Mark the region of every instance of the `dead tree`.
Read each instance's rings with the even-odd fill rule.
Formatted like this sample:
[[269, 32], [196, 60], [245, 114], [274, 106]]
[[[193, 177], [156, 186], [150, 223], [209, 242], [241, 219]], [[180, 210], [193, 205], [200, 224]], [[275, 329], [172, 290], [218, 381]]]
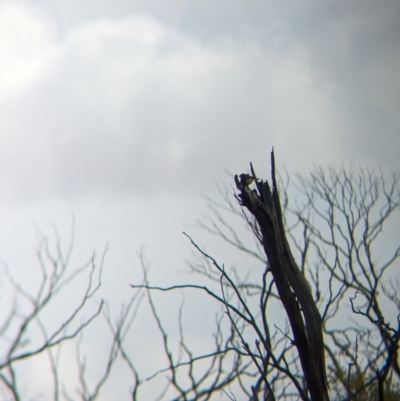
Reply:
[[391, 235], [390, 226], [398, 227], [400, 204], [399, 175], [395, 171], [388, 174], [383, 170], [359, 169], [357, 173], [353, 168], [340, 170], [316, 168], [308, 177], [298, 176], [297, 188], [301, 201], [290, 206], [288, 212], [296, 229], [290, 236], [291, 242], [301, 256], [301, 270], [307, 272], [315, 290], [315, 298], [322, 313], [324, 324], [325, 344], [328, 360], [330, 385], [338, 400], [399, 400], [399, 392], [400, 294], [399, 266], [400, 248], [396, 236]]
[[[296, 196], [289, 192], [289, 178], [281, 181], [278, 194], [273, 157], [271, 183], [258, 180], [253, 169], [251, 175], [244, 174], [236, 177], [240, 207], [229, 191], [221, 191], [223, 202], [208, 199], [213, 216], [197, 222], [210, 235], [220, 239], [248, 257], [249, 263], [236, 268], [236, 254], [228, 254], [233, 262], [221, 263], [205, 251], [189, 236], [190, 241], [199, 253], [199, 258], [189, 264], [192, 273], [199, 274], [204, 281], [167, 287], [150, 286], [146, 274], [144, 284], [131, 286], [139, 290], [145, 288], [165, 349], [166, 365], [140, 384], [153, 383], [159, 378], [166, 382], [158, 399], [172, 399], [181, 401], [220, 399], [221, 390], [229, 400], [244, 399], [251, 401], [302, 400], [329, 400], [325, 375], [329, 383], [329, 394], [332, 400], [341, 401], [399, 400], [400, 288], [398, 269], [400, 250], [397, 240], [390, 231], [390, 226], [398, 227], [400, 206], [399, 177], [394, 172], [392, 178], [363, 169], [354, 175], [354, 170], [318, 168], [307, 177], [302, 175], [295, 177]], [[179, 312], [180, 341], [176, 350], [170, 333], [165, 329], [154, 291], [196, 293], [196, 303], [201, 302], [202, 297], [211, 297], [223, 312], [216, 323], [215, 344], [211, 341], [206, 352], [188, 348], [191, 338], [184, 333]], [[229, 216], [238, 220], [252, 233], [247, 237], [242, 237], [239, 224], [230, 223]], [[394, 241], [394, 249], [386, 248], [388, 236]], [[223, 316], [230, 318], [228, 330]], [[279, 313], [281, 307], [286, 308], [287, 314]], [[289, 240], [297, 265], [288, 246]], [[326, 375], [325, 367], [323, 346], [326, 353]], [[207, 335], [205, 326], [201, 330], [203, 336]], [[211, 308], [205, 312], [209, 317]]]
[[[74, 269], [71, 262], [74, 238], [72, 233], [71, 241], [65, 252], [57, 229], [54, 225], [55, 244], [37, 228], [39, 237], [37, 255], [39, 266], [37, 270], [25, 269], [32, 277], [30, 286], [23, 285], [4, 261], [0, 257], [0, 275], [4, 281], [2, 295], [0, 302], [2, 313], [0, 321], [0, 340], [1, 344], [0, 365], [0, 398], [15, 401], [19, 401], [25, 398], [32, 399], [32, 395], [27, 396], [27, 391], [37, 390], [32, 379], [29, 388], [27, 384], [27, 375], [21, 374], [21, 365], [36, 363], [40, 368], [47, 358], [40, 359], [42, 355], [48, 358], [48, 370], [40, 371], [47, 388], [41, 388], [42, 394], [52, 393], [52, 399], [59, 400], [64, 392], [65, 399], [70, 399], [64, 377], [60, 374], [62, 362], [61, 353], [63, 345], [76, 339], [81, 339], [83, 334], [101, 314], [104, 307], [104, 301], [98, 302], [95, 298], [101, 286], [101, 279], [106, 249], [98, 266], [95, 254], [85, 263]], [[104, 372], [91, 392], [85, 374], [85, 363], [79, 349], [81, 341], [77, 340], [79, 379], [77, 386], [82, 399], [94, 400], [108, 377], [118, 352], [117, 341], [111, 341], [111, 348]], [[74, 291], [77, 281], [85, 284], [80, 294]], [[49, 312], [54, 314], [55, 309], [59, 318], [49, 323]], [[64, 304], [59, 302], [59, 298], [64, 296]], [[68, 292], [75, 295], [66, 298]]]
[[[261, 233], [259, 237], [268, 260], [270, 270], [273, 276], [278, 293], [286, 312], [290, 323], [293, 336], [293, 342], [297, 349], [311, 401], [324, 401], [329, 400], [325, 368], [324, 348], [322, 324], [322, 319], [314, 301], [308, 285], [293, 257], [286, 237], [275, 172], [274, 154], [272, 150], [271, 156], [272, 192], [268, 181], [257, 180], [252, 164], [251, 166], [252, 176], [244, 174], [235, 177], [236, 186], [240, 192], [238, 199], [241, 205], [246, 208], [255, 217]], [[254, 180], [257, 190], [249, 188]]]

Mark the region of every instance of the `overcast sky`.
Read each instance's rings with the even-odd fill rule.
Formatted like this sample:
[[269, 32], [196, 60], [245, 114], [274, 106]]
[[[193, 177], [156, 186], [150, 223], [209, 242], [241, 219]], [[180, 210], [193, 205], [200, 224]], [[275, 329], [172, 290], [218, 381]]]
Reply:
[[269, 152], [274, 145], [279, 168], [306, 172], [315, 163], [325, 165], [353, 162], [357, 165], [382, 165], [399, 170], [400, 130], [400, 5], [398, 1], [283, 1], [249, 0], [245, 1], [117, 0], [38, 0], [33, 1], [1, 1], [0, 10], [0, 253], [10, 266], [25, 266], [34, 260], [34, 220], [46, 231], [50, 222], [56, 222], [64, 236], [68, 236], [72, 213], [76, 221], [76, 252], [89, 255], [95, 247], [99, 252], [109, 243], [108, 270], [120, 272], [109, 291], [121, 293], [121, 286], [135, 281], [138, 270], [137, 251], [146, 244], [148, 257], [152, 262], [152, 280], [172, 280], [184, 267], [192, 248], [180, 231], [198, 232], [190, 226], [207, 212], [201, 195], [214, 196], [216, 184], [233, 182], [227, 171], [238, 173], [246, 171], [250, 160], [263, 177], [269, 174]]

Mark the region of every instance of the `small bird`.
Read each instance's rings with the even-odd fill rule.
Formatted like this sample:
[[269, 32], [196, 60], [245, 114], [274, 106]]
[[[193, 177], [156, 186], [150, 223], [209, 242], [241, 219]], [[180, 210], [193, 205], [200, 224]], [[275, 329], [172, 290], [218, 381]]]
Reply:
[[241, 174], [240, 175], [240, 183], [243, 185], [241, 186], [247, 187], [256, 180], [256, 178], [248, 174], [243, 174], [245, 173]]

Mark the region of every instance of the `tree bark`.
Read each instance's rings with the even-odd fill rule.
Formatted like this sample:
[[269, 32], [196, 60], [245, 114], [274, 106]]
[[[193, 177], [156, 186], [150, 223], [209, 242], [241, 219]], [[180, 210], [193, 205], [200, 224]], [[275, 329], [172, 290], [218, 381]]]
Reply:
[[[285, 309], [291, 326], [292, 332], [309, 392], [311, 401], [329, 401], [325, 364], [322, 322], [321, 316], [317, 308], [308, 285], [293, 257], [285, 233], [281, 206], [276, 182], [274, 154], [272, 150], [271, 158], [272, 192], [267, 181], [258, 180], [251, 164], [252, 177], [244, 174], [235, 177], [236, 186], [240, 192], [238, 196], [240, 203], [252, 213], [258, 222], [262, 236], [262, 244], [269, 263], [269, 267], [274, 278], [278, 293]], [[257, 190], [248, 188], [252, 181], [256, 182]]]

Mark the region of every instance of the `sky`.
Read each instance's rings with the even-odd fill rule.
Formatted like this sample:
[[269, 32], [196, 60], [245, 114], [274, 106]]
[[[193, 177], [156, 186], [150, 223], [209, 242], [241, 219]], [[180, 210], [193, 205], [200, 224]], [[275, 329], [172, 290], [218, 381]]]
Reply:
[[141, 281], [140, 265], [137, 254], [144, 245], [151, 265], [150, 276], [152, 282], [162, 284], [180, 281], [192, 249], [181, 231], [188, 231], [205, 246], [229, 260], [229, 256], [195, 225], [196, 221], [209, 213], [204, 196], [218, 197], [217, 185], [233, 185], [232, 173], [248, 172], [250, 160], [261, 177], [269, 177], [269, 151], [274, 147], [279, 169], [286, 168], [289, 173], [309, 171], [314, 165], [330, 166], [348, 162], [358, 166], [384, 166], [398, 171], [400, 143], [400, 4], [394, 1], [250, 1], [116, 0], [112, 1], [39, 0], [33, 1], [1, 1], [0, 6], [0, 223], [0, 255], [22, 280], [29, 280], [31, 266], [35, 264], [36, 224], [51, 237], [51, 224], [55, 224], [66, 242], [75, 219], [75, 249], [77, 260], [90, 256], [94, 248], [99, 255], [108, 243], [104, 296], [117, 304], [129, 298], [129, 283]]

